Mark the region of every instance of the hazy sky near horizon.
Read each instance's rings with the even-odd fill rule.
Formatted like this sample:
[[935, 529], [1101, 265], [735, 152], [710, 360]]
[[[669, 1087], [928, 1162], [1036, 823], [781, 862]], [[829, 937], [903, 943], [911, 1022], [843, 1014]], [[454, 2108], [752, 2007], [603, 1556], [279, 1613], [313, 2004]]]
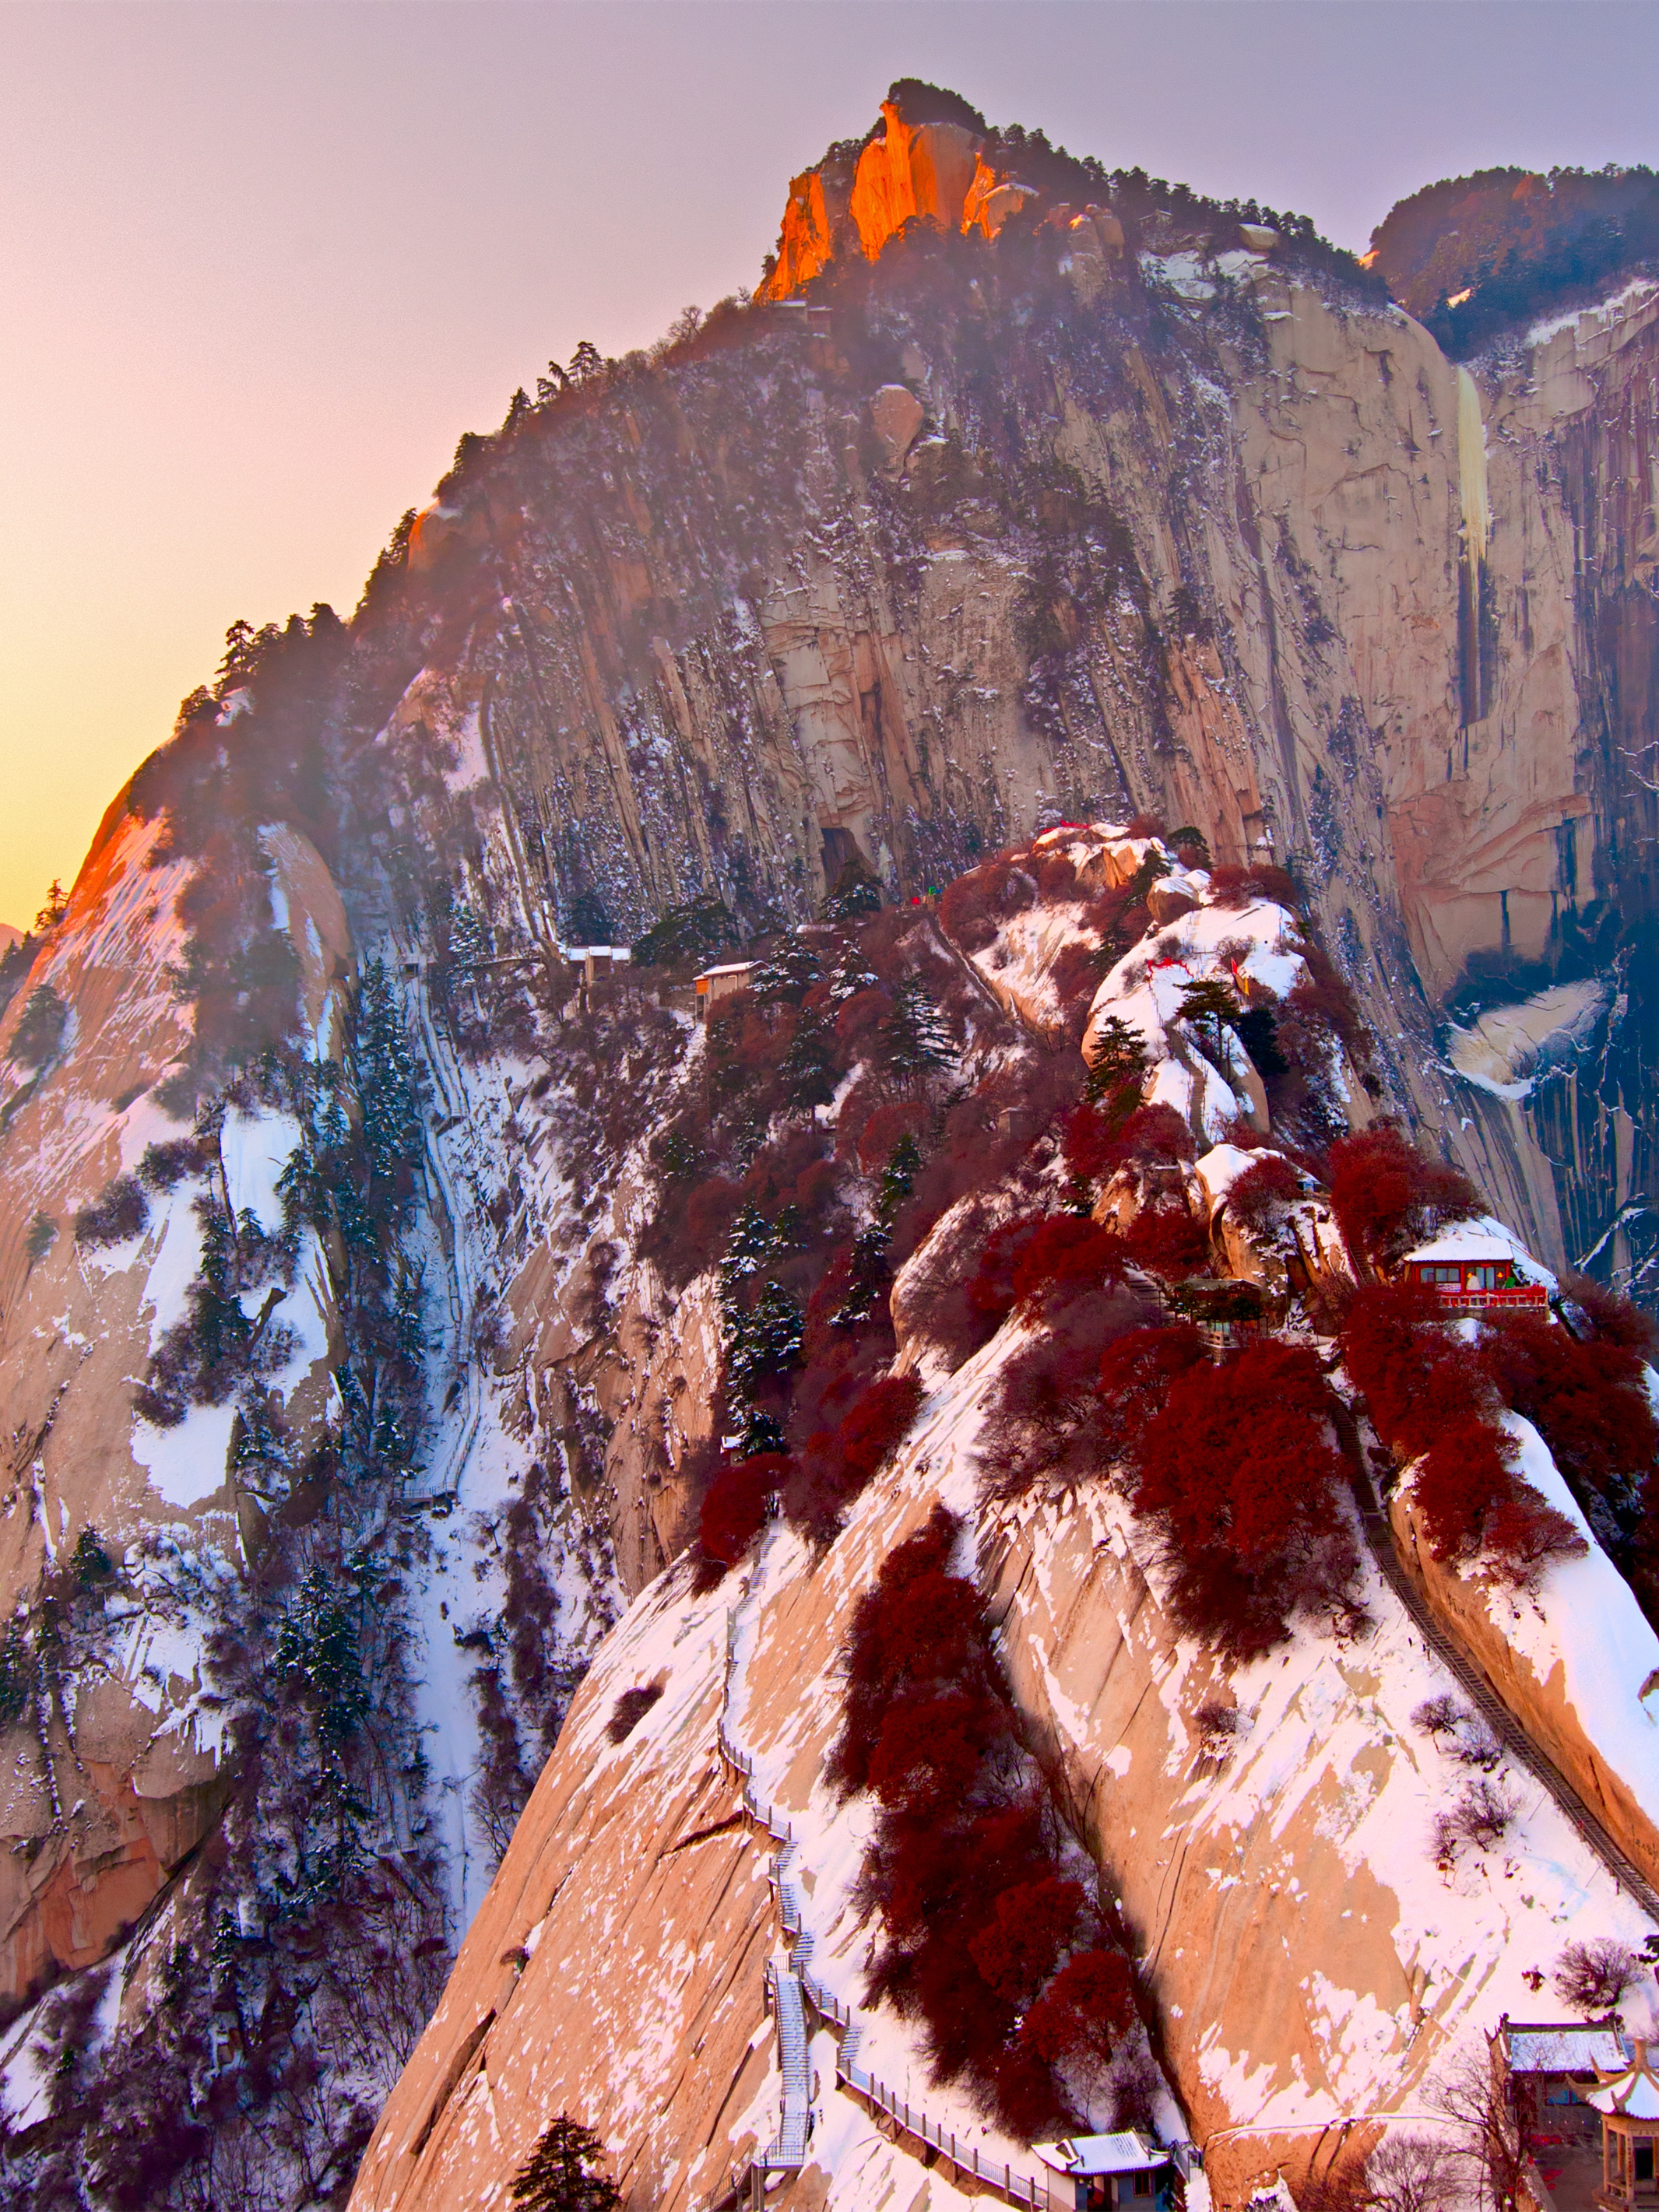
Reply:
[[100, 814], [133, 766], [169, 733], [179, 699], [212, 673], [232, 619], [278, 620], [322, 599], [346, 615], [400, 513], [424, 502], [463, 431], [495, 426], [514, 387], [588, 337], [610, 355], [652, 341], [679, 310], [751, 284], [776, 232], [789, 178], [836, 138], [863, 133], [891, 78], [913, 74], [955, 87], [997, 121], [1039, 126], [1073, 152], [1310, 214], [1329, 236], [1359, 249], [1394, 200], [1437, 177], [1504, 161], [1541, 167], [1659, 161], [1659, 8], [1610, 0], [123, 0], [0, 5], [0, 289], [6, 336], [0, 351], [0, 919], [27, 922], [53, 876], [73, 877]]

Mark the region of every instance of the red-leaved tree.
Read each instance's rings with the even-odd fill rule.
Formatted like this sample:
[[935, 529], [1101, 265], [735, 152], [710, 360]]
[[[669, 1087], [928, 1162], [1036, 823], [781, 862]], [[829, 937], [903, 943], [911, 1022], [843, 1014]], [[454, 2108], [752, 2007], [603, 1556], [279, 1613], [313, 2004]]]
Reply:
[[1478, 1214], [1483, 1210], [1477, 1193], [1458, 1170], [1426, 1159], [1389, 1123], [1381, 1122], [1331, 1146], [1329, 1182], [1333, 1206], [1350, 1251], [1360, 1264], [1385, 1268], [1397, 1262], [1411, 1246], [1445, 1223]]
[[1254, 1656], [1283, 1638], [1295, 1613], [1344, 1610], [1358, 1559], [1342, 1505], [1344, 1465], [1329, 1432], [1330, 1402], [1316, 1356], [1307, 1348], [1267, 1340], [1252, 1345], [1218, 1367], [1192, 1367], [1175, 1379], [1141, 1445], [1135, 1504], [1158, 1528], [1173, 1583], [1172, 1602], [1182, 1625], [1213, 1637], [1231, 1652]]

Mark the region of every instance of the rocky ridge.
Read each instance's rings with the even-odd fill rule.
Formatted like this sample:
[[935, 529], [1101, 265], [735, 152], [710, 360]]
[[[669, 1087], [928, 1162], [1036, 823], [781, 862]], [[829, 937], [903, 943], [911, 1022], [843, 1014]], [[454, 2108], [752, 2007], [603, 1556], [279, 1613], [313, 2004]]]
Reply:
[[[684, 1015], [637, 997], [580, 1006], [561, 946], [616, 939], [717, 898], [738, 945], [815, 910], [852, 863], [902, 902], [1057, 818], [1190, 823], [1216, 864], [1287, 863], [1370, 1039], [1340, 1079], [1340, 1120], [1395, 1110], [1468, 1171], [1540, 1261], [1643, 1287], [1649, 1247], [1651, 640], [1653, 284], [1641, 274], [1454, 368], [1423, 328], [1285, 228], [1084, 181], [1045, 191], [1007, 136], [893, 100], [872, 137], [796, 180], [764, 303], [724, 308], [660, 356], [557, 373], [489, 439], [465, 439], [432, 507], [399, 529], [349, 630], [323, 617], [242, 639], [106, 819], [70, 902], [8, 1006], [0, 1267], [11, 1493], [0, 1545], [8, 1604], [5, 1969], [16, 1999], [159, 1927], [185, 1942], [223, 1873], [238, 1696], [226, 1690], [222, 1593], [279, 1572], [290, 1610], [312, 1571], [416, 1572], [425, 1595], [390, 1607], [383, 1861], [412, 1867], [427, 1972], [470, 1922], [593, 1644], [689, 1540], [722, 1375], [722, 1306], [711, 1272], [678, 1290], [643, 1247], [661, 1201], [658, 1138], [687, 1064]], [[319, 1153], [294, 1070], [329, 1067], [355, 1129], [365, 977], [419, 1063], [404, 1152], [385, 1166], [377, 1291], [362, 1292], [348, 1222], [301, 1224], [278, 1187]], [[236, 1263], [240, 1323], [287, 1363], [158, 1428], [132, 1401], [167, 1334], [199, 1309], [216, 1174], [225, 1216], [253, 1223]], [[202, 1059], [215, 1020], [258, 998], [252, 971], [217, 979], [189, 902], [240, 869], [251, 959], [280, 947], [283, 1071], [254, 1079]], [[417, 1991], [332, 2120], [260, 2179], [273, 2205], [338, 2188], [421, 2014]], [[1078, 933], [1063, 912], [970, 963], [1021, 1031], [1064, 1030], [1051, 963]], [[362, 1520], [333, 1463], [357, 1416], [351, 1374], [396, 1376], [397, 1417], [351, 1447], [385, 1488]], [[12, 2039], [5, 2089], [33, 2148], [66, 2138], [80, 2092], [33, 2075]], [[1219, 1135], [1177, 1025], [1159, 1079], [1206, 1144]], [[1173, 2073], [1196, 2125], [1237, 2127], [1247, 2092], [1215, 2100], [1190, 2050]], [[1534, 1653], [1512, 1694], [1564, 1761], [1557, 1694]], [[124, 1176], [145, 1192], [143, 1220], [112, 1242], [76, 1237], [76, 1217], [120, 1202]], [[1133, 1576], [1090, 1613], [1094, 1640], [1127, 1638], [1152, 1603]], [[1041, 1715], [1048, 1625], [1007, 1655], [1024, 1710]], [[287, 1695], [313, 1726], [331, 1710], [272, 1622]], [[185, 1176], [143, 1183], [150, 1147], [212, 1139]], [[732, 1926], [750, 1978], [764, 1939], [749, 1901]], [[148, 1972], [123, 1952], [127, 2026], [143, 2014]], [[986, 1574], [1014, 1540], [994, 1516], [978, 1534]], [[1316, 2076], [1311, 2027], [1274, 2081]], [[215, 816], [252, 839], [234, 866], [212, 842]], [[1247, 1067], [1229, 1109], [1262, 1126]], [[523, 1830], [567, 1848], [537, 1798]]]
[[[1111, 1481], [1064, 1475], [1014, 1503], [986, 1491], [985, 1427], [1039, 1323], [1018, 1310], [963, 1364], [940, 1354], [917, 1285], [953, 1246], [948, 1214], [894, 1285], [899, 1360], [927, 1381], [912, 1432], [826, 1547], [773, 1522], [753, 1553], [710, 1588], [682, 1560], [641, 1595], [597, 1657], [429, 2030], [386, 2112], [352, 2198], [364, 2209], [490, 2203], [559, 2111], [599, 2114], [627, 2202], [693, 2205], [724, 2201], [775, 2138], [783, 2090], [764, 1992], [779, 1924], [761, 1881], [774, 1843], [744, 1812], [760, 1801], [774, 1834], [789, 1833], [788, 1884], [809, 1937], [815, 2130], [802, 2163], [774, 2176], [786, 2203], [852, 2203], [919, 2183], [917, 2130], [892, 2130], [850, 2077], [845, 2018], [857, 2021], [860, 2076], [889, 2081], [989, 2166], [1031, 2167], [1031, 2156], [927, 2069], [914, 2024], [864, 1997], [870, 1910], [858, 1887], [873, 1808], [836, 1791], [830, 1754], [842, 1719], [842, 1652], [856, 1607], [885, 1559], [943, 1498], [965, 1515], [1018, 1706], [1127, 1928], [1174, 2102], [1159, 2124], [1203, 2145], [1211, 2198], [1241, 2206], [1282, 2170], [1297, 2191], [1362, 2155], [1391, 2120], [1418, 2121], [1439, 2071], [1476, 2027], [1523, 2007], [1559, 1930], [1594, 1923], [1639, 1940], [1649, 1917], [1526, 1765], [1490, 1760], [1515, 1808], [1498, 1849], [1436, 1860], [1436, 1820], [1455, 1791], [1459, 1753], [1422, 1716], [1461, 1689], [1361, 1546], [1346, 1626], [1315, 1621], [1244, 1664], [1184, 1626], [1155, 1534]], [[1533, 1431], [1518, 1422], [1528, 1481], [1571, 1512], [1585, 1547], [1524, 1591], [1477, 1572], [1490, 1607], [1477, 1630], [1408, 1528], [1409, 1480], [1395, 1494], [1402, 1543], [1456, 1642], [1644, 1867], [1655, 1862], [1653, 1721], [1638, 1694], [1659, 1645]], [[1200, 1144], [1247, 1119], [1242, 1070], [1202, 1042], [1143, 947], [1119, 962], [1092, 1000], [1090, 1039], [1127, 1018], [1151, 1048], [1146, 1098], [1187, 1115]], [[1182, 933], [1183, 988], [1229, 963], [1242, 988], [1287, 999], [1303, 963], [1291, 917], [1270, 904], [1213, 908], [1206, 871], [1191, 869], [1168, 933]], [[1037, 1005], [1067, 941], [1066, 908], [1018, 914], [975, 958], [1019, 1003]], [[1249, 1154], [1224, 1141], [1199, 1160], [1188, 1199], [1230, 1254], [1227, 1197]], [[1123, 873], [1149, 842], [1057, 831], [1041, 843]], [[1325, 1249], [1328, 1281], [1364, 1273], [1313, 1194], [1296, 1249]], [[1334, 1057], [1328, 1079], [1366, 1119], [1361, 1084]], [[612, 1726], [639, 1685], [656, 1692], [637, 1721]], [[753, 1763], [747, 1798], [726, 1755], [736, 1747]], [[938, 2165], [927, 2186], [954, 2203], [956, 2174]]]

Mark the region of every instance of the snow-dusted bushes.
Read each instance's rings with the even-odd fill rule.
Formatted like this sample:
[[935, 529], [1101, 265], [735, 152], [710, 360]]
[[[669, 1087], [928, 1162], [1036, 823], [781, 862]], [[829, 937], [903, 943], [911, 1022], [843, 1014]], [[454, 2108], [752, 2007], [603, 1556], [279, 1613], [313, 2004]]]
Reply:
[[499, 1665], [493, 1661], [473, 1672], [470, 1678], [483, 1756], [471, 1792], [471, 1805], [497, 1865], [504, 1855], [532, 1787], [532, 1778], [525, 1771], [516, 1721], [503, 1688]]
[[16, 1064], [35, 1071], [41, 1067], [57, 1053], [68, 1024], [68, 1009], [52, 986], [42, 984], [32, 993], [22, 1008], [7, 1054]]
[[1039, 887], [1009, 848], [954, 879], [942, 893], [939, 909], [943, 927], [964, 951], [971, 954], [993, 943], [1002, 921], [1036, 904]]
[[1253, 1345], [1215, 1367], [1191, 1365], [1172, 1381], [1164, 1404], [1146, 1429], [1133, 1454], [1135, 1505], [1159, 1530], [1176, 1620], [1238, 1656], [1254, 1656], [1279, 1642], [1297, 1614], [1351, 1616], [1358, 1553], [1344, 1502], [1344, 1468], [1329, 1431], [1329, 1401], [1316, 1356], [1308, 1349], [1268, 1340]]
[[884, 1376], [868, 1382], [858, 1389], [833, 1429], [821, 1429], [808, 1438], [801, 1454], [800, 1469], [805, 1492], [798, 1509], [808, 1527], [823, 1534], [832, 1533], [841, 1514], [862, 1491], [908, 1434], [919, 1410], [923, 1393], [921, 1378], [915, 1373]]
[[846, 1652], [847, 1692], [842, 1729], [830, 1771], [844, 1791], [871, 1789], [881, 1809], [860, 1882], [861, 1900], [880, 1922], [869, 1993], [921, 2024], [935, 2080], [963, 2081], [1009, 2130], [1027, 2140], [1046, 2127], [1074, 2124], [1084, 2099], [1101, 2094], [1112, 2059], [1137, 2026], [1133, 1977], [1097, 1899], [1078, 1875], [1087, 1862], [1065, 1850], [1065, 1829], [1038, 1767], [1019, 1745], [1019, 1723], [993, 1650], [983, 1601], [975, 1583], [949, 1569], [961, 1524], [941, 1505], [920, 1533], [894, 1550], [858, 1609]]
[[1431, 1295], [1409, 1285], [1374, 1285], [1356, 1292], [1343, 1318], [1341, 1340], [1347, 1372], [1364, 1398], [1378, 1436], [1401, 1462], [1416, 1462], [1413, 1495], [1434, 1557], [1455, 1566], [1483, 1556], [1502, 1575], [1521, 1587], [1532, 1587], [1550, 1559], [1581, 1555], [1586, 1547], [1576, 1529], [1514, 1473], [1512, 1442], [1497, 1420], [1498, 1398], [1485, 1364], [1449, 1334]]
[[116, 1245], [140, 1234], [148, 1224], [150, 1208], [144, 1191], [137, 1177], [123, 1175], [112, 1179], [91, 1205], [80, 1210], [75, 1217], [75, 1242], [85, 1249], [97, 1249]]
[[979, 1460], [982, 1485], [990, 1497], [1014, 1498], [1041, 1484], [1054, 1496], [1107, 1474], [1113, 1462], [1115, 1430], [1101, 1384], [1103, 1358], [1110, 1360], [1112, 1347], [1136, 1334], [1173, 1336], [1174, 1332], [1146, 1328], [1154, 1310], [1143, 1295], [1126, 1288], [1105, 1289], [1081, 1271], [1073, 1284], [1052, 1284], [1043, 1302], [1044, 1328], [1014, 1353], [1005, 1367], [982, 1428]]
[[[1157, 1323], [1144, 1296], [1102, 1289], [1119, 1279], [1136, 1242], [1096, 1231], [1052, 1240], [1078, 1263], [1072, 1277], [1049, 1261], [1042, 1304], [1026, 1304], [1047, 1325], [1009, 1359], [985, 1425], [980, 1461], [983, 1484], [991, 1496], [1015, 1497], [1039, 1482], [1060, 1491], [1116, 1469], [1157, 1532], [1172, 1580], [1172, 1602], [1183, 1625], [1243, 1654], [1270, 1647], [1298, 1613], [1350, 1615], [1349, 1589], [1358, 1559], [1343, 1504], [1342, 1464], [1328, 1434], [1329, 1401], [1313, 1353], [1267, 1340], [1214, 1367], [1191, 1322]], [[1010, 1310], [1026, 1255], [1044, 1252], [1038, 1221], [1009, 1224], [987, 1275]]]
[[1632, 1950], [1615, 1938], [1570, 1941], [1560, 1953], [1552, 1979], [1564, 2003], [1589, 2017], [1605, 2017], [1615, 2009], [1627, 1992], [1648, 1974], [1650, 1967]]
[[1434, 1860], [1443, 1871], [1449, 1871], [1465, 1845], [1489, 1853], [1504, 1839], [1517, 1814], [1520, 1803], [1512, 1786], [1503, 1778], [1481, 1773], [1465, 1784], [1451, 1807], [1435, 1814], [1432, 1834]]
[[620, 1693], [617, 1700], [606, 1730], [608, 1740], [615, 1746], [625, 1741], [663, 1694], [663, 1683], [657, 1682], [630, 1688]]

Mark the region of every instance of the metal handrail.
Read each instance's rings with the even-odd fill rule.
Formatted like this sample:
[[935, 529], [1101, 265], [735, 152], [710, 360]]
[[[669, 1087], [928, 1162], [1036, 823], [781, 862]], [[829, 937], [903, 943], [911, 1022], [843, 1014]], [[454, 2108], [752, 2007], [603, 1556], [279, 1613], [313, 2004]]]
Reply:
[[[927, 2112], [856, 2063], [848, 2045], [861, 2038], [861, 2025], [854, 2009], [802, 1966], [792, 1976], [817, 2013], [842, 2033], [836, 2067], [836, 2081], [858, 2093], [896, 2122], [900, 2128], [951, 2161], [960, 2173], [970, 2175], [1015, 2206], [1037, 2209], [1048, 2203], [1047, 2180], [1015, 2171], [1009, 2161], [991, 2161]], [[800, 1909], [792, 1887], [784, 1879], [784, 1863], [797, 1844], [791, 1822], [781, 1821], [775, 1808], [757, 1796], [752, 1785], [753, 1761], [731, 1738], [722, 1714], [716, 1734], [719, 1756], [741, 1782], [743, 1810], [784, 1848], [767, 1878], [778, 1899], [780, 1921], [786, 1936], [799, 1942], [802, 1933]], [[794, 2147], [786, 2116], [777, 2140], [758, 2162], [768, 2170], [798, 2167], [805, 2155], [804, 2136], [799, 2155], [792, 2155]]]

